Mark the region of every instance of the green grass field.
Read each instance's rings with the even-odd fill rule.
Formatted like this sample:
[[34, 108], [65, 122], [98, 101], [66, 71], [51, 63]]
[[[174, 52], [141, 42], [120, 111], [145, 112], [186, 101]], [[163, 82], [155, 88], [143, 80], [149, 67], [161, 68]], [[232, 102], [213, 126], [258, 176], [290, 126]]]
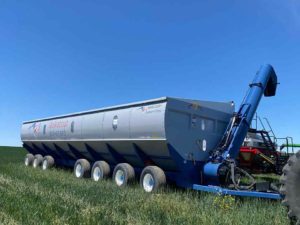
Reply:
[[40, 169], [26, 168], [23, 164], [23, 160], [26, 153], [22, 148], [0, 147], [0, 224], [40, 224], [160, 224], [240, 224], [289, 224], [286, 214], [286, 210], [279, 202], [259, 199], [224, 197], [219, 197], [215, 195], [171, 188], [156, 194], [147, 194], [136, 184], [130, 187], [121, 189], [116, 187], [112, 181], [94, 182], [90, 179], [80, 180], [74, 178], [71, 170], [53, 169], [45, 172]]

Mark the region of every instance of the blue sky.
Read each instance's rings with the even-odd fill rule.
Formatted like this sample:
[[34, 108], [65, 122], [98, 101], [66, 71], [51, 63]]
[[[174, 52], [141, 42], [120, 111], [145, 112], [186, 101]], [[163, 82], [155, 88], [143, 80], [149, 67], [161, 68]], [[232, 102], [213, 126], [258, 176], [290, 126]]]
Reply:
[[135, 101], [165, 96], [218, 101], [234, 101], [239, 105], [255, 73], [261, 64], [268, 63], [273, 65], [278, 75], [280, 84], [276, 97], [263, 99], [258, 111], [262, 117], [269, 117], [277, 136], [293, 136], [297, 142], [300, 142], [300, 16], [300, 4], [297, 0], [215, 1], [75, 1], [1, 1], [0, 9], [0, 145], [20, 145], [20, 128], [22, 121], [32, 119], [68, 113]]

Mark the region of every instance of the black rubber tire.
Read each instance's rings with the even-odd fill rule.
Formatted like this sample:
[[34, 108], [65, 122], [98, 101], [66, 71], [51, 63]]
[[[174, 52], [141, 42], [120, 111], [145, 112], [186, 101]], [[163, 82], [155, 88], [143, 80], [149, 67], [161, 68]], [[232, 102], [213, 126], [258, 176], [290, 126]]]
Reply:
[[[135, 173], [134, 169], [130, 164], [126, 163], [120, 163], [119, 165], [118, 163], [114, 169], [113, 174], [113, 179], [117, 186], [121, 187], [126, 186], [134, 181], [135, 177]], [[123, 171], [124, 177], [123, 183], [121, 184], [116, 181], [116, 177], [118, 170], [119, 170]]]
[[34, 155], [32, 154], [26, 154], [24, 161], [25, 166], [27, 166], [27, 167], [32, 165], [34, 159]]
[[[96, 161], [93, 166], [91, 172], [91, 178], [95, 181], [97, 181], [108, 178], [110, 174], [110, 167], [108, 163], [104, 161]], [[101, 172], [101, 175], [98, 180], [94, 176], [94, 172], [96, 168], [99, 168]]]
[[[160, 168], [156, 166], [148, 166], [143, 169], [143, 170], [140, 177], [140, 186], [147, 192], [155, 192], [160, 189], [164, 187], [166, 184], [166, 176], [163, 170]], [[152, 190], [146, 190], [145, 186], [144, 185], [144, 179], [147, 174], [150, 174], [152, 177], [153, 181], [154, 181]]]
[[280, 194], [284, 196], [284, 198], [282, 202], [283, 205], [288, 207], [288, 217], [296, 222], [296, 224], [300, 224], [300, 151], [294, 155], [290, 157], [287, 163], [284, 167], [282, 176], [280, 178], [281, 187], [280, 188]]
[[42, 170], [46, 170], [52, 168], [54, 166], [55, 162], [54, 158], [53, 157], [48, 155], [49, 156], [45, 156], [43, 159], [42, 166]]
[[32, 164], [33, 166], [33, 168], [38, 168], [41, 164], [43, 160], [43, 156], [39, 154], [38, 154], [34, 156], [34, 159]]
[[[90, 171], [91, 167], [89, 161], [88, 161], [85, 159], [78, 159], [74, 165], [74, 174], [76, 178], [88, 178], [90, 175]], [[79, 174], [78, 172], [77, 174], [76, 169], [79, 164], [80, 164], [82, 170], [81, 170]]]

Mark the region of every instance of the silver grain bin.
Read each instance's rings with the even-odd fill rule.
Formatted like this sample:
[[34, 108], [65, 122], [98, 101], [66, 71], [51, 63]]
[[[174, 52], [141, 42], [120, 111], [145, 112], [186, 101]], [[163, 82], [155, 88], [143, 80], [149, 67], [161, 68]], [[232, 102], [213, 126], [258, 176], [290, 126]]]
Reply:
[[101, 159], [115, 165], [120, 159], [127, 162], [136, 168], [143, 167], [146, 160], [151, 160], [163, 169], [173, 171], [176, 166], [176, 160], [170, 154], [168, 145], [172, 146], [185, 161], [205, 161], [210, 151], [215, 148], [221, 138], [234, 111], [234, 106], [232, 102], [224, 103], [165, 97], [156, 99], [82, 112], [48, 118], [29, 121], [22, 123], [21, 138], [25, 148], [30, 152], [34, 154], [51, 155], [56, 158], [56, 162], [67, 165], [67, 162], [73, 162], [79, 158], [85, 158], [92, 162]]

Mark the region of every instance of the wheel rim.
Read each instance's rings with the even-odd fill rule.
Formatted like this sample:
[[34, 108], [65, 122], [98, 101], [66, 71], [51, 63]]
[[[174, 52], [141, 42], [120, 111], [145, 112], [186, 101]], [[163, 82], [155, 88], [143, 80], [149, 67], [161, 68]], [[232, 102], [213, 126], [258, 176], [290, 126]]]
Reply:
[[37, 166], [37, 159], [34, 159], [33, 163], [33, 167], [36, 168]]
[[102, 179], [103, 175], [102, 171], [98, 166], [94, 168], [93, 173], [93, 180], [96, 181], [100, 181], [98, 180]]
[[151, 192], [153, 190], [154, 186], [155, 182], [154, 184], [154, 179], [152, 175], [148, 173], [144, 176], [143, 181], [143, 187], [146, 192]]
[[80, 163], [76, 165], [75, 172], [76, 177], [78, 177], [78, 178], [82, 176], [83, 170], [83, 169]]
[[124, 184], [125, 182], [125, 174], [123, 170], [118, 170], [116, 173], [115, 177], [115, 181], [118, 186], [120, 186]]
[[43, 161], [42, 169], [45, 170], [47, 169], [48, 165], [48, 161], [46, 160]]
[[25, 161], [25, 166], [28, 166], [29, 164], [29, 160], [26, 156]]

